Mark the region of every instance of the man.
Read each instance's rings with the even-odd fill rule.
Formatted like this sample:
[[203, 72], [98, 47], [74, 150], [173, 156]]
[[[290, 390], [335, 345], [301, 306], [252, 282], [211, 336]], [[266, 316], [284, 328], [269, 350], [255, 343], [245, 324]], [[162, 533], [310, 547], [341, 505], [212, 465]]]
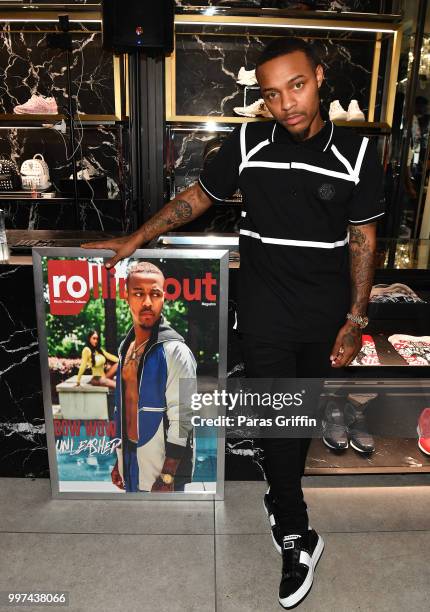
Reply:
[[127, 298], [133, 325], [119, 349], [120, 360], [117, 375], [115, 411], [116, 437], [122, 437], [121, 447], [117, 449], [118, 459], [112, 473], [112, 480], [115, 485], [129, 492], [147, 491], [166, 492], [183, 490], [185, 483], [191, 481], [193, 464], [192, 432], [185, 405], [180, 408], [179, 389], [179, 378], [194, 379], [196, 375], [196, 362], [184, 339], [163, 321], [162, 312], [164, 301], [164, 276], [160, 269], [150, 262], [137, 262], [130, 267], [127, 279]]
[[[321, 118], [319, 92], [324, 77], [323, 69], [312, 48], [301, 39], [280, 38], [270, 42], [259, 58], [256, 73], [262, 96], [275, 121], [242, 124], [232, 132], [209, 167], [201, 174], [199, 182], [170, 202], [129, 238], [88, 245], [116, 250], [111, 265], [160, 233], [173, 229], [203, 213], [213, 201], [222, 201], [240, 187], [244, 202], [240, 231], [240, 277], [238, 293], [238, 327], [243, 336], [246, 376], [267, 378], [310, 377], [322, 378], [350, 364], [361, 348], [361, 331], [367, 321], [365, 315], [374, 272], [376, 221], [382, 214], [380, 194], [382, 170], [374, 143]], [[312, 585], [314, 569], [323, 549], [323, 541], [309, 525], [301, 484], [310, 439], [264, 439], [265, 471], [269, 486], [264, 503], [272, 525], [273, 543], [283, 559], [279, 601], [284, 608], [294, 607], [306, 596]]]

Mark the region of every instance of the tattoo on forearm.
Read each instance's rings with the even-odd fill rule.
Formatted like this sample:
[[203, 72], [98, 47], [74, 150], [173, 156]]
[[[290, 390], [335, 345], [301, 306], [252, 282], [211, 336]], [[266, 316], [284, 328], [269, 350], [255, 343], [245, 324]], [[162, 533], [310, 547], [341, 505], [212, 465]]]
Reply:
[[359, 226], [350, 226], [350, 241], [349, 245], [350, 259], [351, 287], [351, 300], [353, 309], [361, 314], [366, 312], [374, 275], [375, 261], [375, 250], [369, 242], [366, 234], [361, 230]]
[[148, 229], [157, 233], [163, 232], [168, 225], [171, 228], [177, 227], [184, 224], [192, 217], [193, 209], [190, 203], [181, 199], [177, 200], [175, 199], [167, 205], [149, 220], [147, 224]]

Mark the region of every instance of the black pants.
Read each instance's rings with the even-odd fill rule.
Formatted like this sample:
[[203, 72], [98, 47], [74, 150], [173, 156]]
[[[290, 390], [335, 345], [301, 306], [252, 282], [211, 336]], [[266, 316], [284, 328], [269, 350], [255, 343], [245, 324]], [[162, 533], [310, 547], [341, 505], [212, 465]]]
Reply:
[[[264, 453], [264, 469], [271, 493], [276, 503], [276, 518], [285, 534], [307, 530], [308, 526], [307, 506], [304, 500], [301, 482], [304, 472], [307, 453], [311, 442], [311, 438], [265, 438], [260, 440]], [[343, 369], [332, 368], [329, 358], [334, 342], [315, 343], [285, 342], [276, 345], [250, 335], [243, 335], [242, 340], [247, 378], [318, 378], [344, 375]]]

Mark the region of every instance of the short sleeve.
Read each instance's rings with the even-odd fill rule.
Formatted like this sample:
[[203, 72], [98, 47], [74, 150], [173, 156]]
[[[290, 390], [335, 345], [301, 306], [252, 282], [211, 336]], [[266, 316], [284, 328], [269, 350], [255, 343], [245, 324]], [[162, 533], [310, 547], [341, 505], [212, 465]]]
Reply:
[[[348, 207], [348, 220], [351, 225], [358, 225], [376, 222], [385, 214], [384, 179], [384, 170], [378, 155], [376, 139], [371, 139], [367, 144], [361, 164], [359, 175], [359, 182], [355, 186]], [[363, 138], [362, 145], [365, 141]]]
[[201, 173], [198, 181], [200, 186], [203, 190], [212, 200], [221, 201], [227, 199], [234, 194], [238, 187], [239, 169], [241, 159], [240, 148], [240, 126], [237, 126], [223, 142], [218, 152], [215, 156]]

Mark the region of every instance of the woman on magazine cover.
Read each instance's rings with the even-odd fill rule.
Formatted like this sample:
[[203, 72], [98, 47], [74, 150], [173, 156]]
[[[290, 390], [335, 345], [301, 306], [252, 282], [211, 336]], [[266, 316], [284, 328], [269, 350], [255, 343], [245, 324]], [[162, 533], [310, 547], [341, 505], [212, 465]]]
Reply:
[[[104, 386], [114, 388], [116, 383], [113, 379], [118, 366], [118, 357], [108, 352], [101, 346], [100, 335], [97, 330], [91, 330], [87, 336], [87, 341], [85, 346], [82, 351], [81, 358], [81, 364], [78, 372], [76, 385], [80, 386], [82, 376], [87, 368], [91, 368], [92, 376], [88, 384], [96, 386]], [[105, 373], [105, 366], [107, 361], [113, 364]]]

